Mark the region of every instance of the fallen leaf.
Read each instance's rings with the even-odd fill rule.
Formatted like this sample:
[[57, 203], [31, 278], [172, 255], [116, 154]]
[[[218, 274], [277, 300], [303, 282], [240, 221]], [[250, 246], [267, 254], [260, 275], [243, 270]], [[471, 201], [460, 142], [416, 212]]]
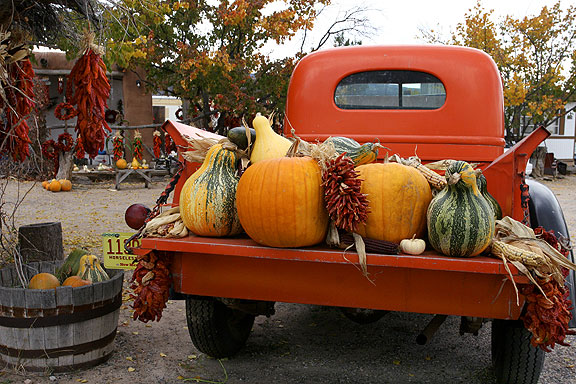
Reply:
[[394, 360], [393, 363], [395, 365], [399, 365], [402, 363], [398, 360]]
[[133, 333], [132, 331], [132, 334], [137, 335], [139, 335], [139, 332], [138, 331], [134, 331]]
[[136, 369], [132, 367], [128, 367], [128, 372], [134, 372], [135, 370]]
[[190, 359], [197, 359], [197, 355], [193, 354], [194, 355], [188, 355], [187, 358]]
[[127, 356], [126, 359], [126, 360], [131, 361], [133, 361], [133, 358], [131, 356]]
[[89, 381], [86, 379], [78, 379], [75, 381], [82, 383], [86, 383]]
[[167, 355], [166, 354], [161, 352], [160, 355], [162, 357], [167, 357]]

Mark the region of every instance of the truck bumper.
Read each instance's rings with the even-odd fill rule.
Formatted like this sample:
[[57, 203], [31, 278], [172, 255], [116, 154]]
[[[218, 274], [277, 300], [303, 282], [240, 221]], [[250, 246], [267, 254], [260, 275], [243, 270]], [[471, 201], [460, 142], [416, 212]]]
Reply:
[[[143, 239], [140, 251], [148, 250], [162, 252], [172, 259], [173, 288], [177, 292], [185, 294], [257, 300], [423, 313], [506, 319], [517, 319], [520, 315], [524, 302], [521, 296], [518, 303], [514, 288], [506, 269], [500, 260], [487, 257], [461, 258], [449, 258], [429, 251], [420, 256], [367, 254], [369, 279], [363, 276], [358, 267], [358, 256], [353, 252], [345, 252], [324, 247], [316, 247], [300, 249], [284, 249], [261, 246], [248, 238], [220, 239], [190, 236], [183, 239]], [[520, 285], [529, 283], [527, 279], [511, 266], [514, 281]]]

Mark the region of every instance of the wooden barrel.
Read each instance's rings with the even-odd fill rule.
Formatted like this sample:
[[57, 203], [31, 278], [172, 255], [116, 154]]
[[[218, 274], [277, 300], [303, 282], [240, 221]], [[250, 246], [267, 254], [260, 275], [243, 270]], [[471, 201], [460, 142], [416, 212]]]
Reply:
[[[63, 372], [88, 368], [106, 361], [113, 351], [122, 297], [123, 271], [109, 270], [110, 280], [81, 287], [59, 287], [55, 289], [40, 290], [23, 288], [13, 266], [0, 269], [0, 359], [9, 367], [24, 368], [29, 371], [42, 371]], [[62, 261], [28, 263], [22, 267], [28, 279], [38, 272], [53, 272], [61, 265]]]

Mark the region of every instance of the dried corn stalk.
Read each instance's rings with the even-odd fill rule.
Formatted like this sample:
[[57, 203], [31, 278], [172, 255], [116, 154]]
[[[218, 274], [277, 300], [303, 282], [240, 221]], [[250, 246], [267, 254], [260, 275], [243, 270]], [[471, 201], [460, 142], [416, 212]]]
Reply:
[[527, 303], [526, 310], [522, 317], [525, 327], [532, 333], [531, 344], [548, 352], [553, 348], [555, 344], [565, 345], [565, 336], [576, 333], [568, 329], [568, 324], [571, 319], [570, 309], [572, 304], [568, 298], [568, 291], [564, 284], [568, 269], [576, 270], [576, 265], [567, 259], [568, 249], [560, 245], [552, 232], [547, 232], [540, 228], [537, 236], [532, 229], [509, 217], [506, 217], [496, 222], [495, 238], [491, 245], [491, 253], [502, 260], [516, 291], [518, 304], [518, 291], [507, 263], [511, 263], [523, 274], [528, 277], [532, 284], [522, 289], [522, 294], [526, 297]]

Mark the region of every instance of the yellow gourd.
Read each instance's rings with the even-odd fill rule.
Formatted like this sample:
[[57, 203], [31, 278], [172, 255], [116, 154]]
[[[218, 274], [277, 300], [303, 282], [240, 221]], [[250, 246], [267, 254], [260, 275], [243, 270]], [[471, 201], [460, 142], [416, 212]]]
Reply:
[[138, 169], [140, 166], [140, 164], [136, 158], [133, 158], [131, 165], [132, 168], [134, 169]]
[[276, 158], [284, 157], [291, 146], [292, 142], [286, 138], [274, 132], [268, 119], [259, 113], [257, 113], [253, 121], [253, 126], [256, 132], [256, 138], [253, 149], [251, 153], [250, 160], [253, 164], [259, 161]]

